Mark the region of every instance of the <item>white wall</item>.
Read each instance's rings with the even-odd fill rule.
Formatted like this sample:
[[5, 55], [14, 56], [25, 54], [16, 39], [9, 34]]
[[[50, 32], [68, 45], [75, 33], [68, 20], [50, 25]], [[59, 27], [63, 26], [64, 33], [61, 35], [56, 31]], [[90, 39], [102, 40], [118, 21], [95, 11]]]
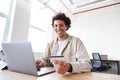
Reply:
[[86, 13], [81, 13], [77, 15], [75, 15], [75, 17], [73, 21], [72, 22], [72, 26], [70, 30], [67, 32], [69, 33], [80, 38], [81, 38], [81, 39], [84, 43], [91, 58], [91, 53], [94, 52], [99, 52], [101, 54], [108, 54], [108, 58], [111, 59], [119, 59], [120, 61], [120, 35], [119, 37], [120, 31], [120, 5], [116, 5], [114, 6], [113, 6], [105, 8], [99, 9], [94, 11], [84, 12]]

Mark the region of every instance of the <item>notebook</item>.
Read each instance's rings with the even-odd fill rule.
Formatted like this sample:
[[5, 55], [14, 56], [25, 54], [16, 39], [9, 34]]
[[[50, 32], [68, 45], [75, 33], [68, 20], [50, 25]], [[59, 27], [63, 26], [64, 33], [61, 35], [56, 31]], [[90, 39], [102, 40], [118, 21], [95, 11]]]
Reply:
[[2, 46], [3, 50], [5, 53], [7, 65], [9, 70], [22, 73], [29, 74], [37, 76], [40, 76], [54, 72], [55, 72], [55, 69], [52, 67], [46, 67], [40, 68], [40, 71], [38, 71], [36, 66], [35, 64], [35, 60], [34, 55], [32, 49], [31, 43], [29, 42], [11, 42], [7, 43], [2, 43]]

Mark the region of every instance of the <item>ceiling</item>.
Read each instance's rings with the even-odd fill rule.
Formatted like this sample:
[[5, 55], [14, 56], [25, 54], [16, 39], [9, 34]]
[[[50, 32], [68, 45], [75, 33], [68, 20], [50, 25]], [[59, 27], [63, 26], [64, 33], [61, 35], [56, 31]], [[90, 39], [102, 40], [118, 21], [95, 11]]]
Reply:
[[47, 7], [51, 9], [52, 11], [57, 12], [68, 12], [72, 14], [72, 15], [77, 14], [81, 12], [85, 12], [84, 11], [92, 9], [101, 7], [101, 6], [105, 7], [104, 6], [112, 4], [119, 3], [120, 5], [120, 0], [37, 0], [37, 3], [39, 7], [39, 9], [43, 9]]

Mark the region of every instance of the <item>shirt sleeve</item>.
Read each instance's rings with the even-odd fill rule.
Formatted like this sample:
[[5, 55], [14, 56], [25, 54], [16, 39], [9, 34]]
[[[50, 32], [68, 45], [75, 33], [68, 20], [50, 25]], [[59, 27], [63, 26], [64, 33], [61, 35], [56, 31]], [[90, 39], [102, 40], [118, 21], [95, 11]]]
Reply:
[[90, 72], [92, 68], [90, 59], [86, 49], [82, 42], [82, 40], [81, 42], [78, 38], [77, 45], [76, 43], [77, 47], [76, 56], [75, 54], [77, 61], [75, 62], [71, 62], [72, 68], [72, 73], [77, 73], [86, 72]]

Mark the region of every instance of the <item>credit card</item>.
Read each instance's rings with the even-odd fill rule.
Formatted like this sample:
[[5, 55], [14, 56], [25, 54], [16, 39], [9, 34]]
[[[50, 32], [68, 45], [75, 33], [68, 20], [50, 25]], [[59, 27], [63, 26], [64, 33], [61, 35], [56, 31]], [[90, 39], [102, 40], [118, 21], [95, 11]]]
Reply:
[[65, 61], [66, 61], [65, 57], [63, 56], [50, 56], [50, 60], [51, 64], [54, 60]]

